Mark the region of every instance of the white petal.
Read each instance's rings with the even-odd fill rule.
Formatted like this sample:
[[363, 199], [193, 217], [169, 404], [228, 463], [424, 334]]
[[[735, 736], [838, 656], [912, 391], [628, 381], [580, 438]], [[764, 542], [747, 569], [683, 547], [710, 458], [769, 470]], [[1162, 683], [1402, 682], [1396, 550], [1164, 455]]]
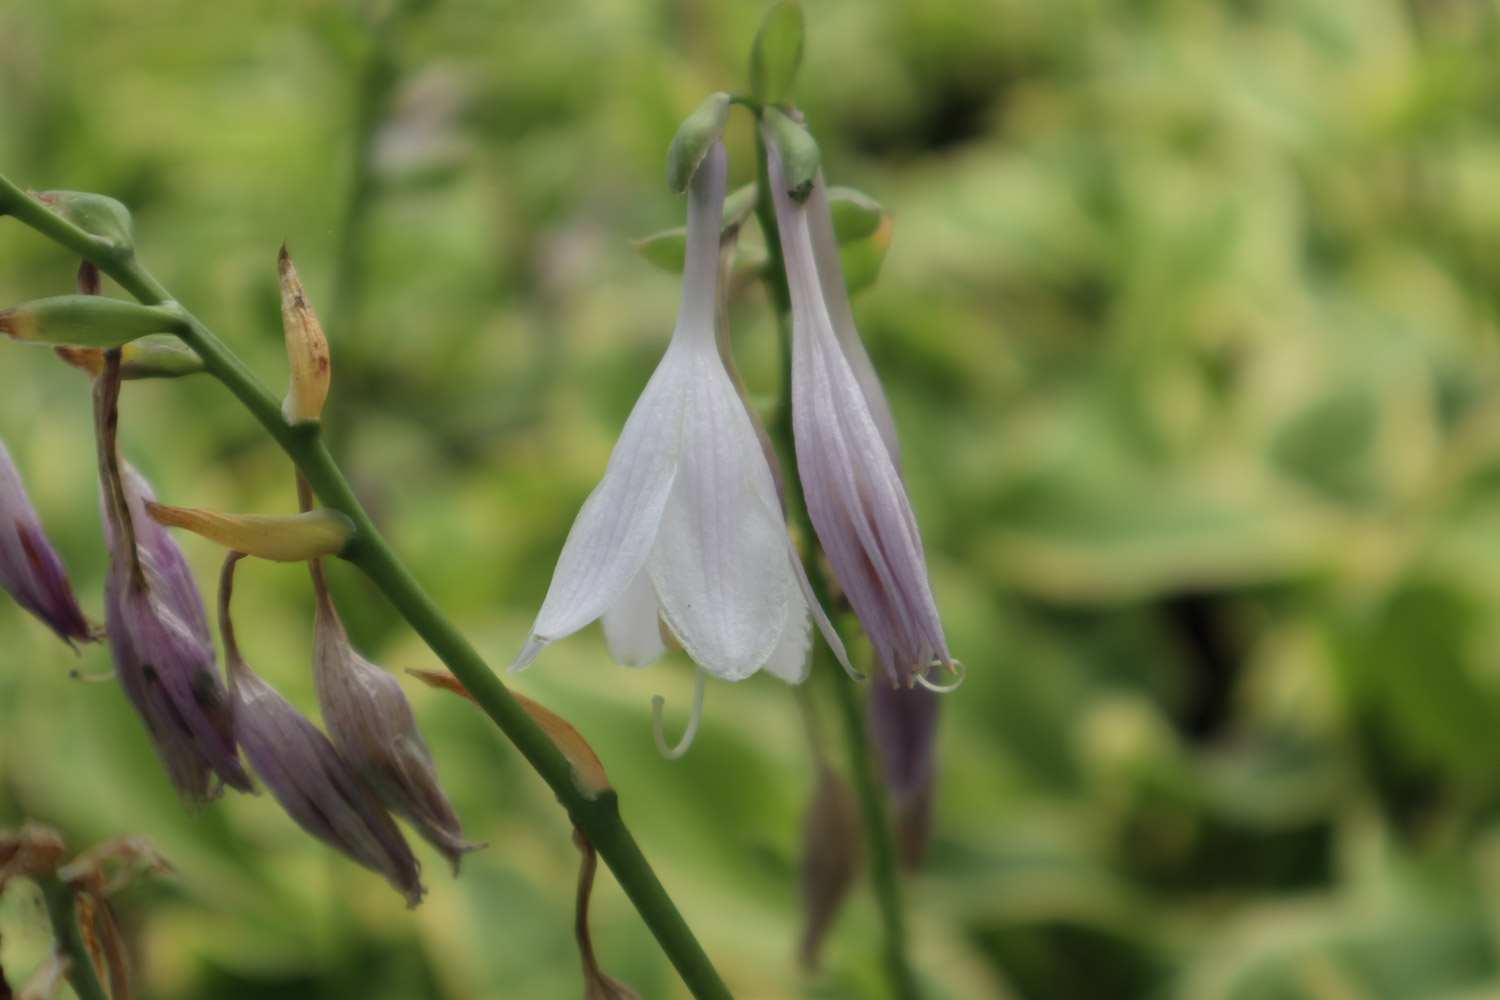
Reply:
[[604, 478], [584, 503], [564, 545], [549, 590], [527, 643], [510, 671], [523, 669], [547, 643], [571, 634], [601, 616], [616, 601], [643, 566], [652, 547], [675, 476], [680, 443], [686, 379], [691, 376], [682, 351], [669, 349], [630, 415], [608, 463]]
[[644, 667], [665, 653], [666, 649], [661, 637], [659, 616], [655, 591], [647, 571], [643, 568], [604, 614], [602, 621], [606, 642], [611, 655], [621, 665], [632, 667]]
[[762, 494], [763, 480], [769, 481], [769, 471], [755, 433], [710, 339], [704, 348], [693, 350], [692, 399], [685, 412], [679, 467], [648, 565], [663, 617], [692, 659], [712, 675], [734, 681], [753, 674], [769, 657], [784, 626], [796, 585], [785, 557], [786, 531], [780, 512]]
[[825, 307], [843, 353], [861, 389], [871, 416], [899, 474], [902, 463], [898, 436], [887, 398], [855, 324], [841, 263], [823, 176], [820, 172], [806, 207], [814, 258]]
[[806, 606], [798, 599], [789, 610], [788, 617], [779, 640], [762, 668], [790, 684], [801, 684], [808, 676], [810, 665], [810, 637]]

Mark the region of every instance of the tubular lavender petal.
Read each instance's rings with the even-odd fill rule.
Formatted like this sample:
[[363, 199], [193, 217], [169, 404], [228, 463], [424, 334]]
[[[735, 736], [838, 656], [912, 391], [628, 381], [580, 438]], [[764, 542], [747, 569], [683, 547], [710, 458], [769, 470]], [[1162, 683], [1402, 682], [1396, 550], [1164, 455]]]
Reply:
[[850, 364], [830, 317], [810, 232], [808, 209], [795, 203], [788, 190], [773, 130], [762, 130], [792, 310], [792, 418], [797, 461], [809, 516], [837, 577], [893, 682], [908, 685], [935, 663], [951, 670], [952, 663], [928, 579], [922, 545], [907, 494], [889, 445], [875, 419], [863, 385]]
[[91, 641], [97, 638], [77, 602], [61, 561], [42, 532], [39, 519], [25, 491], [18, 472], [4, 443], [0, 440], [0, 586], [12, 595], [20, 605], [46, 624], [65, 642]]
[[298, 825], [314, 837], [358, 863], [382, 875], [415, 907], [425, 891], [419, 881], [419, 866], [393, 820], [330, 741], [286, 699], [250, 668], [238, 649], [229, 613], [237, 552], [227, 556], [221, 578], [219, 607], [233, 711], [235, 737], [272, 796]]

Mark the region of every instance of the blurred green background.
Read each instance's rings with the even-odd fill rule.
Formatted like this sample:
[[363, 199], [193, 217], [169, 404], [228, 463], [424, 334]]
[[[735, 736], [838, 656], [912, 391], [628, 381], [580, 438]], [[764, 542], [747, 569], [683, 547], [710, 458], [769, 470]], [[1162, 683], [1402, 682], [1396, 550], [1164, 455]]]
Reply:
[[[904, 434], [908, 477], [951, 647], [970, 667], [966, 686], [945, 700], [935, 841], [927, 872], [909, 885], [914, 957], [932, 999], [1390, 1000], [1500, 997], [1500, 254], [1500, 4], [1493, 0], [887, 0], [809, 0], [807, 54], [798, 90], [832, 181], [866, 189], [898, 215], [890, 257], [855, 309]], [[209, 5], [189, 0], [0, 0], [0, 169], [24, 186], [102, 191], [134, 207], [140, 252], [157, 276], [278, 390], [285, 377], [273, 260], [287, 239], [334, 347], [328, 436], [358, 489], [420, 579], [496, 665], [512, 658], [546, 589], [556, 552], [672, 329], [678, 282], [633, 256], [628, 239], [681, 223], [683, 206], [664, 189], [663, 154], [677, 123], [712, 89], [739, 89], [763, 3], [439, 0], [397, 7], [324, 0]], [[490, 844], [454, 882], [423, 846], [431, 897], [413, 914], [382, 881], [301, 835], [268, 798], [231, 797], [189, 819], [115, 685], [68, 678], [109, 669], [102, 648], [75, 657], [9, 601], [0, 601], [0, 827], [30, 817], [60, 826], [78, 847], [126, 831], [149, 836], [178, 871], [119, 898], [148, 998], [565, 998], [582, 994], [570, 925], [576, 858], [563, 812], [479, 714], [453, 697], [407, 686], [469, 834]], [[813, 773], [795, 697], [773, 678], [710, 687], [700, 740], [683, 761], [661, 760], [650, 743], [649, 696], [661, 692], [680, 726], [692, 673], [679, 657], [640, 673], [614, 668], [593, 628], [553, 647], [515, 685], [573, 721], [603, 757], [634, 831], [738, 998], [883, 997], [874, 900], [862, 883], [812, 979], [796, 971], [798, 827]], [[125, 387], [125, 451], [175, 504], [278, 513], [295, 504], [287, 461], [217, 384], [202, 378]], [[94, 617], [103, 571], [86, 383], [44, 350], [0, 343], [0, 428]], [[299, 567], [246, 565], [237, 594], [241, 642], [262, 673], [310, 711], [310, 585]], [[593, 917], [603, 966], [650, 998], [687, 995], [607, 874]], [[362, 579], [335, 566], [334, 588], [357, 645], [391, 670], [438, 665]], [[72, 290], [75, 261], [31, 232], [0, 219], [0, 305]], [[775, 398], [774, 331], [756, 289], [733, 304], [736, 350], [755, 391]], [[45, 943], [30, 900], [11, 890], [0, 907], [7, 973], [18, 983]], [[754, 177], [748, 122], [736, 112], [729, 136], [734, 180]], [[182, 544], [207, 583], [220, 553], [190, 537]]]

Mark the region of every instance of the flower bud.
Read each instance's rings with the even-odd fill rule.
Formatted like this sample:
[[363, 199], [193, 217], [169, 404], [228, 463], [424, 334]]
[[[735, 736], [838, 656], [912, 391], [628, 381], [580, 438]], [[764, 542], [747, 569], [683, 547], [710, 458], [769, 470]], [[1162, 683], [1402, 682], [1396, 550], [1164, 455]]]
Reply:
[[30, 192], [36, 200], [58, 215], [84, 231], [118, 248], [129, 248], [133, 241], [133, 223], [130, 211], [116, 199], [97, 194], [71, 191]]
[[[865, 193], [853, 188], [844, 186], [827, 187], [825, 194], [831, 221], [838, 245], [842, 246], [868, 237], [874, 234], [888, 215], [879, 203]], [[809, 210], [812, 214], [818, 211], [815, 206]]]
[[801, 4], [792, 0], [781, 0], [768, 11], [753, 43], [750, 66], [752, 92], [760, 103], [770, 105], [790, 103], [804, 48], [804, 19]]
[[423, 894], [418, 863], [393, 820], [326, 736], [251, 668], [239, 652], [229, 611], [234, 569], [240, 554], [232, 552], [226, 559], [220, 585], [219, 612], [225, 650], [235, 737], [271, 795], [302, 829], [354, 861], [382, 875], [407, 899], [409, 908], [418, 905]]
[[817, 968], [823, 943], [847, 897], [863, 863], [864, 847], [862, 828], [854, 796], [846, 781], [823, 759], [818, 761], [818, 777], [803, 824], [803, 850], [801, 870], [801, 890], [804, 912], [804, 923], [799, 956], [803, 967], [810, 971]]
[[65, 642], [91, 641], [97, 637], [81, 611], [59, 558], [42, 533], [39, 519], [26, 494], [18, 473], [4, 444], [0, 441], [0, 586], [11, 594], [21, 606], [45, 623]]
[[767, 107], [763, 114], [764, 125], [775, 146], [769, 154], [780, 157], [782, 178], [788, 196], [797, 203], [805, 202], [812, 192], [820, 168], [820, 152], [816, 142], [808, 130], [778, 107]]
[[325, 508], [293, 515], [263, 515], [237, 514], [178, 507], [153, 502], [146, 503], [147, 514], [160, 525], [185, 528], [230, 550], [273, 561], [298, 562], [340, 553], [354, 529], [353, 522], [341, 512]]
[[117, 456], [115, 431], [118, 390], [118, 356], [114, 356], [94, 386], [102, 491], [101, 503], [109, 561], [105, 584], [106, 621], [116, 675], [126, 696], [141, 717], [175, 787], [190, 811], [218, 795], [212, 778], [246, 792], [251, 786], [235, 747], [225, 690], [215, 667], [214, 647], [200, 596], [183, 554], [169, 534], [145, 516], [145, 502], [154, 498], [144, 480]]
[[418, 729], [413, 711], [398, 682], [381, 668], [359, 655], [354, 649], [325, 589], [320, 592], [316, 615], [313, 669], [315, 688], [323, 720], [333, 744], [388, 809], [410, 821], [422, 837], [445, 855], [457, 875], [462, 854], [483, 847], [464, 841], [459, 817], [440, 785], [433, 760]]
[[144, 335], [174, 332], [182, 327], [183, 321], [179, 313], [170, 308], [144, 305], [95, 295], [69, 295], [37, 300], [0, 312], [0, 331], [16, 340], [88, 347], [114, 348]]
[[[122, 348], [121, 376], [125, 381], [166, 378], [175, 378], [205, 372], [205, 367], [201, 358], [195, 351], [173, 338], [164, 341], [145, 338], [125, 344]], [[68, 364], [95, 377], [102, 372], [104, 364], [102, 351], [96, 348], [76, 347], [61, 345], [53, 347], [54, 353]]]
[[330, 381], [330, 355], [328, 343], [318, 319], [306, 299], [303, 284], [284, 243], [277, 258], [282, 314], [290, 372], [290, 387], [283, 405], [283, 413], [288, 422], [293, 424], [319, 420], [328, 394]]
[[[940, 695], [923, 686], [907, 687], [877, 682], [871, 695], [869, 710], [869, 726], [889, 795], [900, 858], [904, 867], [914, 870], [920, 867], [929, 846], [935, 778]], [[937, 680], [937, 669], [929, 670], [929, 678]]]
[[699, 165], [719, 140], [727, 120], [730, 98], [727, 92], [718, 92], [709, 96], [698, 109], [682, 122], [672, 140], [667, 155], [667, 172], [670, 190], [675, 194], [684, 193]]

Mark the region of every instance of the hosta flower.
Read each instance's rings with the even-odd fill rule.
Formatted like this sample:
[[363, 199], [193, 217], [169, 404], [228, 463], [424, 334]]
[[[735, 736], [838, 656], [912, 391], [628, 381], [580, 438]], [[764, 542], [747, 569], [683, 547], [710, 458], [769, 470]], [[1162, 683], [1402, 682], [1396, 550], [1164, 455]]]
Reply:
[[100, 423], [101, 503], [109, 561], [105, 584], [106, 623], [116, 675], [128, 699], [144, 721], [153, 744], [184, 803], [192, 810], [218, 795], [213, 778], [246, 792], [252, 787], [236, 750], [225, 689], [216, 669], [214, 647], [200, 595], [183, 554], [167, 531], [145, 515], [145, 502], [154, 498], [143, 478], [117, 456], [113, 427], [118, 384], [107, 371], [96, 386]]
[[11, 594], [21, 606], [45, 623], [65, 641], [90, 641], [95, 637], [77, 602], [60, 560], [44, 536], [38, 519], [4, 443], [0, 441], [0, 586]]
[[[808, 512], [835, 574], [892, 680], [900, 684], [925, 683], [929, 667], [953, 668], [927, 575], [921, 540], [897, 462], [894, 429], [874, 375], [849, 318], [846, 337], [858, 350], [844, 346], [835, 328], [825, 287], [843, 280], [820, 262], [814, 247], [809, 206], [798, 205], [789, 197], [778, 150], [767, 130], [768, 167], [792, 305], [792, 417], [797, 460]], [[850, 354], [867, 377], [862, 381]]]
[[226, 560], [221, 581], [219, 612], [224, 642], [235, 736], [271, 795], [303, 830], [351, 859], [384, 876], [406, 899], [409, 906], [416, 906], [423, 896], [419, 865], [393, 819], [326, 736], [249, 666], [239, 651], [229, 613], [234, 566], [239, 554], [231, 554]]
[[313, 662], [314, 684], [323, 720], [334, 746], [389, 810], [407, 819], [425, 839], [445, 855], [457, 875], [462, 854], [483, 846], [465, 842], [458, 815], [440, 786], [433, 760], [421, 735], [411, 707], [398, 682], [384, 670], [355, 651], [336, 612], [319, 567], [313, 572], [318, 591]]
[[809, 609], [843, 660], [843, 650], [808, 589], [789, 536], [765, 454], [715, 344], [719, 240], [727, 167], [723, 145], [715, 143], [690, 181], [684, 286], [678, 322], [666, 353], [627, 420], [600, 484], [585, 502], [564, 545], [546, 598], [513, 670], [526, 666], [545, 645], [603, 617], [611, 653], [624, 665], [643, 666], [664, 652], [668, 640], [681, 646], [706, 673], [727, 680], [740, 680], [763, 668], [794, 684], [806, 675]]

